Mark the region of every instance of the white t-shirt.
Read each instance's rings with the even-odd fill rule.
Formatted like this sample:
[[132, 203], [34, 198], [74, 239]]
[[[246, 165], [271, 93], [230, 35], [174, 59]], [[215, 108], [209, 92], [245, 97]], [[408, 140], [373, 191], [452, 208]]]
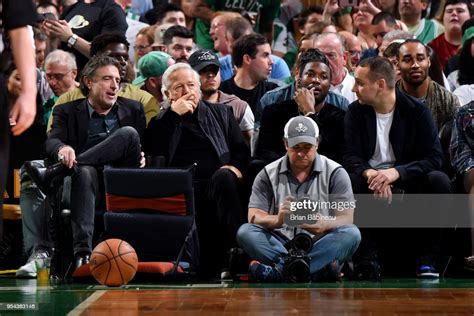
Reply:
[[241, 130], [242, 131], [254, 130], [254, 124], [255, 118], [254, 120], [254, 115], [250, 107], [251, 106], [247, 106], [245, 110], [244, 114], [240, 123], [239, 126]]
[[393, 120], [394, 110], [392, 112], [385, 114], [376, 113], [377, 131], [375, 152], [369, 161], [370, 166], [375, 169], [387, 169], [393, 167], [395, 162], [395, 157], [392, 146], [389, 140], [389, 135], [391, 127]]

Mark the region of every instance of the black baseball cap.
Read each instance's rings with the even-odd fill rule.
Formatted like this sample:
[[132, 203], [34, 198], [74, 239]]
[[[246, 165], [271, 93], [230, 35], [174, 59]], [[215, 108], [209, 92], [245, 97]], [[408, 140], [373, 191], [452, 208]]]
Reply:
[[190, 56], [188, 61], [190, 65], [195, 71], [199, 72], [206, 67], [210, 65], [214, 65], [220, 69], [220, 65], [218, 57], [212, 50], [205, 49], [201, 49], [196, 51]]

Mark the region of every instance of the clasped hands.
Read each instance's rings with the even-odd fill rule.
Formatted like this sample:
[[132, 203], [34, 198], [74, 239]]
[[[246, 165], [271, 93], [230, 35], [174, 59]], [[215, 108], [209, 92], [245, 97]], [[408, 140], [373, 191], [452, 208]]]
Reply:
[[389, 205], [392, 201], [392, 184], [399, 179], [400, 176], [398, 171], [394, 168], [387, 169], [378, 170], [372, 169], [367, 169], [363, 174], [367, 179], [368, 188], [374, 192], [374, 197], [383, 200], [387, 200]]

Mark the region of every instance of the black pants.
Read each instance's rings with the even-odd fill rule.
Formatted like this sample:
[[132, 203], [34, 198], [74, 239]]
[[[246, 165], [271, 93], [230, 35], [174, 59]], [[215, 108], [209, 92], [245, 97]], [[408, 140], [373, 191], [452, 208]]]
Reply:
[[113, 165], [119, 167], [138, 167], [140, 162], [141, 157], [140, 140], [137, 131], [131, 127], [122, 127], [102, 142], [90, 148], [86, 151], [78, 155], [76, 159], [78, 163], [76, 170], [72, 175], [71, 196], [71, 222], [72, 228], [74, 253], [83, 252], [90, 252], [92, 248], [92, 242], [94, 227], [94, 222], [95, 208], [99, 200], [99, 179], [96, 167], [107, 165]]
[[212, 176], [210, 180], [195, 181], [196, 220], [199, 237], [201, 254], [200, 259], [201, 275], [205, 277], [215, 276], [218, 271], [225, 266], [225, 260], [227, 251], [236, 246], [236, 235], [237, 231], [242, 224], [246, 222], [246, 210], [242, 204], [241, 196], [243, 187], [233, 172], [227, 169], [218, 169]]
[[[452, 192], [450, 180], [446, 174], [440, 171], [433, 171], [424, 176], [406, 181], [399, 180], [394, 183], [394, 187], [407, 193], [403, 201], [394, 200], [391, 206], [384, 202], [376, 201], [372, 198], [372, 193], [368, 188], [367, 180], [360, 175], [350, 174], [353, 190], [356, 195], [357, 205], [355, 213], [355, 224], [359, 226], [362, 234], [362, 242], [356, 254], [355, 261], [369, 258], [380, 249], [390, 249], [393, 253], [394, 247], [387, 247], [388, 240], [397, 240], [396, 245], [401, 246], [397, 250], [401, 254], [406, 254], [406, 248], [416, 252], [418, 264], [428, 261], [435, 264], [440, 254], [441, 236], [441, 223], [435, 224], [436, 220], [441, 218], [441, 213], [449, 209], [449, 205], [434, 205], [421, 207], [412, 200], [409, 194], [431, 194], [435, 195], [448, 194]], [[426, 225], [430, 228], [418, 228], [411, 226], [414, 216], [431, 221], [434, 225]], [[402, 224], [406, 220], [406, 227]], [[393, 220], [388, 219], [391, 215]], [[389, 225], [394, 222], [394, 226]]]

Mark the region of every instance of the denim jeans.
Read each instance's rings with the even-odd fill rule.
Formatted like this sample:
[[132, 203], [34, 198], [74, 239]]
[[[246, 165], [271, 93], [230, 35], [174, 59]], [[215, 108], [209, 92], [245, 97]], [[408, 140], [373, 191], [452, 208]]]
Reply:
[[[329, 232], [314, 243], [312, 248], [308, 254], [310, 261], [310, 269], [311, 275], [337, 259], [341, 263], [348, 260], [354, 254], [361, 240], [361, 236], [358, 228], [354, 225], [350, 224], [339, 227]], [[283, 270], [284, 258], [288, 253], [284, 246], [285, 240], [277, 235], [272, 233], [260, 225], [252, 224], [244, 224], [239, 229], [237, 233], [237, 241], [241, 248], [253, 259], [257, 260], [266, 265], [274, 265], [282, 271]]]
[[[20, 168], [20, 179], [21, 183], [20, 194], [20, 205], [22, 212], [22, 226], [25, 252], [29, 257], [38, 246], [45, 248], [52, 248], [52, 243], [49, 234], [49, 219], [51, 215], [51, 210], [46, 200], [46, 196], [31, 179], [26, 173], [23, 166]], [[44, 167], [44, 160], [36, 160], [31, 163], [40, 168]]]

